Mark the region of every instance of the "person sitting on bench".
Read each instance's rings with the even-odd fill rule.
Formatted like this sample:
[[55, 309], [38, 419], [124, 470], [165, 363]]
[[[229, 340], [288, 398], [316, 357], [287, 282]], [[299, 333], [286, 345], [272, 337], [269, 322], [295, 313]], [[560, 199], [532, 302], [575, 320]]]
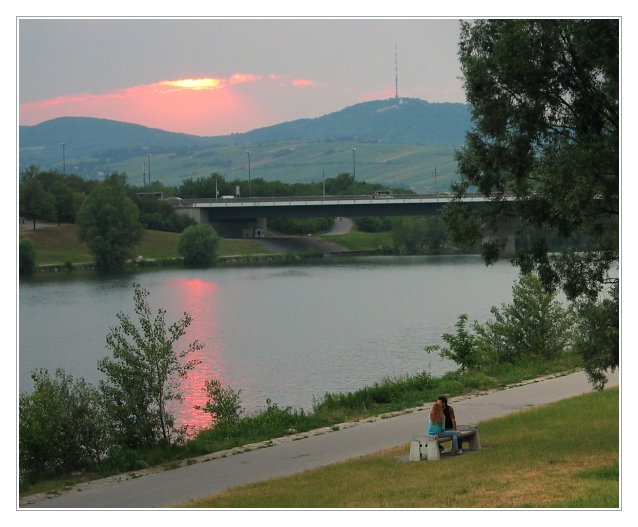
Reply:
[[462, 453], [459, 447], [460, 442], [462, 437], [461, 434], [452, 429], [453, 430], [445, 430], [445, 418], [442, 401], [438, 400], [433, 404], [428, 421], [428, 435], [438, 435], [438, 437], [452, 437], [452, 455], [458, 455]]

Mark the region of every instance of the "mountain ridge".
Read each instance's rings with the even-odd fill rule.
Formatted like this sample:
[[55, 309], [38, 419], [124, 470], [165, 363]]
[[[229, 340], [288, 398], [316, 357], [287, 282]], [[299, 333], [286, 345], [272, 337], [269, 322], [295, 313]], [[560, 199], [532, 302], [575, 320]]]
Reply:
[[[327, 171], [349, 171], [347, 152], [352, 156], [352, 147], [366, 148], [368, 154], [360, 160], [369, 163], [369, 177], [395, 179], [405, 186], [413, 187], [412, 180], [423, 176], [410, 175], [410, 164], [414, 164], [414, 172], [431, 174], [438, 165], [440, 176], [449, 166], [448, 173], [452, 173], [452, 151], [464, 143], [466, 133], [471, 127], [470, 105], [459, 103], [431, 103], [418, 99], [404, 98], [372, 101], [356, 104], [316, 118], [305, 118], [260, 128], [247, 132], [208, 137], [167, 131], [136, 124], [91, 117], [61, 117], [30, 126], [20, 125], [19, 130], [19, 170], [23, 171], [32, 165], [48, 170], [67, 170], [90, 180], [113, 171], [125, 171], [131, 176], [138, 173], [151, 153], [153, 172], [165, 183], [174, 184], [187, 177], [202, 177], [214, 171], [235, 176], [238, 170], [246, 178], [246, 145], [251, 145], [254, 167], [260, 168], [259, 177], [300, 182]], [[260, 160], [257, 145], [267, 146]], [[311, 144], [315, 144], [313, 152], [303, 149]], [[175, 161], [176, 157], [183, 159], [179, 167]], [[325, 143], [329, 146], [318, 147], [315, 143]], [[390, 169], [401, 172], [394, 176]]]

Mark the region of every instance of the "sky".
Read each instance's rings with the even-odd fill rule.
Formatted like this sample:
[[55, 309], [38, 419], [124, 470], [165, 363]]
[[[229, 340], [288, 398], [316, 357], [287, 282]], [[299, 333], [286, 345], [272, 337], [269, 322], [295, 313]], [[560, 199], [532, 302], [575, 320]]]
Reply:
[[128, 122], [175, 132], [209, 136], [237, 133], [302, 118], [316, 118], [362, 102], [394, 97], [397, 91], [400, 97], [418, 98], [431, 102], [465, 102], [458, 56], [459, 18], [377, 18], [341, 19], [157, 18], [19, 18], [18, 23], [18, 96], [20, 125], [33, 125], [61, 116], [86, 116]]

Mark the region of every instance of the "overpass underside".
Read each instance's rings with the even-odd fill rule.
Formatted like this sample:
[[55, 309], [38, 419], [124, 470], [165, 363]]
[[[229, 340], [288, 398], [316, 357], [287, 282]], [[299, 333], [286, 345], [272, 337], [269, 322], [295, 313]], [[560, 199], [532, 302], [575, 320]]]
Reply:
[[[344, 203], [330, 203], [311, 201], [296, 204], [286, 203], [242, 202], [222, 203], [218, 201], [213, 204], [198, 206], [178, 207], [177, 211], [190, 217], [199, 223], [207, 223], [213, 226], [219, 235], [226, 238], [259, 238], [267, 236], [267, 219], [272, 218], [352, 217], [381, 216], [438, 216], [447, 200], [424, 202], [407, 202], [389, 199], [389, 200], [352, 201]], [[509, 222], [500, 233], [507, 239], [505, 254], [513, 254], [515, 250], [515, 238], [516, 222]]]
[[199, 223], [207, 223], [212, 225], [220, 236], [231, 238], [244, 238], [265, 237], [267, 233], [267, 219], [329, 217], [402, 216], [432, 216], [440, 214], [441, 209], [445, 202], [431, 203], [426, 207], [417, 203], [398, 203], [394, 204], [385, 202], [327, 204], [310, 201], [296, 205], [292, 204], [286, 204], [266, 206], [262, 203], [255, 203], [254, 207], [249, 204], [237, 206], [233, 203], [228, 206], [191, 207], [177, 208], [178, 212], [187, 215]]

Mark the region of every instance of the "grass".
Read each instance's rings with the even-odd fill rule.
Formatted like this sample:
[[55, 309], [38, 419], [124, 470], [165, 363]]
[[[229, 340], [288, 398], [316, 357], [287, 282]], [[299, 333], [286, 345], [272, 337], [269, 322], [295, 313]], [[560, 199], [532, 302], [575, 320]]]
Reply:
[[[36, 257], [36, 265], [41, 266], [47, 266], [61, 264], [68, 262], [74, 265], [91, 264], [93, 259], [86, 245], [79, 242], [77, 238], [75, 225], [62, 224], [35, 230], [24, 230], [19, 233], [20, 238], [26, 237], [31, 239], [35, 245]], [[133, 250], [134, 257], [141, 256], [145, 259], [166, 259], [179, 258], [178, 247], [179, 233], [173, 233], [147, 230], [139, 244]], [[219, 252], [220, 257], [254, 256], [272, 253], [267, 250], [246, 240], [221, 238]]]
[[34, 244], [36, 253], [36, 265], [44, 265], [61, 264], [68, 261], [75, 265], [92, 262], [92, 257], [87, 247], [79, 242], [77, 238], [75, 225], [65, 225], [58, 226], [52, 226], [48, 228], [40, 228], [36, 230], [27, 230], [21, 231], [19, 235], [20, 239], [24, 238], [28, 238], [32, 240]]
[[617, 387], [480, 423], [482, 450], [437, 462], [405, 462], [408, 445], [286, 477], [245, 486], [181, 505], [188, 508], [478, 508], [619, 508], [619, 392]]

